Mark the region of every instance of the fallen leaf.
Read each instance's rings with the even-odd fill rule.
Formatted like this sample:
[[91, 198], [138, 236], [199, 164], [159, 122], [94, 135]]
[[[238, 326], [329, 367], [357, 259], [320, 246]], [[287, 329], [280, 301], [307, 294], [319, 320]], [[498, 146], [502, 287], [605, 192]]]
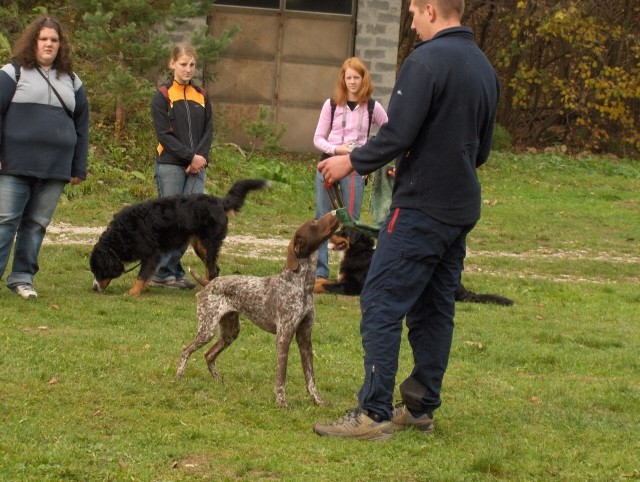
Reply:
[[636, 478], [640, 479], [640, 471], [635, 471], [632, 473], [626, 474], [622, 474], [621, 477], [624, 478]]
[[59, 306], [55, 304], [54, 304], [49, 307], [53, 310], [59, 310]]
[[482, 342], [464, 341], [465, 345], [475, 347], [479, 350], [483, 350], [484, 349], [484, 345]]
[[49, 380], [48, 384], [52, 385], [58, 383], [58, 378], [54, 376], [55, 377], [53, 377]]
[[127, 464], [125, 461], [121, 460], [119, 460], [119, 464], [120, 468], [125, 469], [126, 469], [128, 465]]
[[176, 461], [174, 461], [171, 466], [171, 468], [175, 468], [174, 469], [178, 467], [178, 462]]
[[151, 345], [147, 343], [147, 344], [144, 345], [144, 349], [148, 350], [149, 348], [150, 350]]
[[46, 326], [39, 326], [38, 329], [40, 331], [44, 331], [48, 330], [48, 327]]
[[535, 396], [532, 396], [530, 399], [531, 402], [537, 404], [541, 404], [542, 402], [542, 401], [539, 397]]

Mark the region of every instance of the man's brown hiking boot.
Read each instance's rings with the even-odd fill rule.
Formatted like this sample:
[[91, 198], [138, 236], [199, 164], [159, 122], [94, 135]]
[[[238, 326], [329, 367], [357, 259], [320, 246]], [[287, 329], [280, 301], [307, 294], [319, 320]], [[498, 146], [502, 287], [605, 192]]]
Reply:
[[390, 439], [396, 429], [390, 420], [377, 422], [359, 408], [348, 411], [346, 415], [331, 423], [316, 423], [313, 427], [314, 432], [321, 436], [329, 436], [358, 439], [363, 440], [374, 440], [374, 441]]
[[410, 427], [413, 427], [425, 433], [429, 433], [433, 431], [434, 427], [434, 420], [432, 414], [426, 413], [418, 417], [414, 417], [409, 410], [403, 403], [393, 409], [392, 423], [395, 425], [395, 430], [403, 430]]

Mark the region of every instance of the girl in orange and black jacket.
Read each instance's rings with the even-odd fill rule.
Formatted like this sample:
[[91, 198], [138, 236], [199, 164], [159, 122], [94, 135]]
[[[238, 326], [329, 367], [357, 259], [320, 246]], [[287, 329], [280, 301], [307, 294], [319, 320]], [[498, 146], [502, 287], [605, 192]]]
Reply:
[[[165, 84], [161, 85], [151, 101], [151, 112], [158, 141], [154, 175], [157, 185], [159, 197], [204, 193], [205, 171], [213, 138], [212, 113], [211, 104], [204, 90], [192, 84], [192, 79], [195, 72], [196, 56], [195, 49], [188, 45], [177, 45], [173, 50], [169, 65], [174, 77]], [[195, 287], [194, 283], [187, 279], [179, 260], [184, 253], [183, 249], [164, 256], [150, 284], [170, 288], [186, 289]]]

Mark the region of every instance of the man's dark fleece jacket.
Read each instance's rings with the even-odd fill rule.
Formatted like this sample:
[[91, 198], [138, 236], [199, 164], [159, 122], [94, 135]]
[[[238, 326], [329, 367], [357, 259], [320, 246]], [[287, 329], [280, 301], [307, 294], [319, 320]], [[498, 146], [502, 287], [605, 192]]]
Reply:
[[355, 170], [360, 174], [367, 174], [386, 165], [391, 160], [403, 154], [397, 162], [391, 209], [400, 208], [416, 209], [441, 222], [453, 225], [466, 225], [474, 223], [480, 218], [481, 198], [476, 169], [487, 160], [491, 147], [494, 123], [499, 95], [499, 81], [494, 69], [475, 43], [472, 31], [465, 27], [454, 27], [440, 31], [431, 40], [420, 43], [402, 65], [388, 108], [388, 122], [363, 146], [352, 151], [350, 159]]

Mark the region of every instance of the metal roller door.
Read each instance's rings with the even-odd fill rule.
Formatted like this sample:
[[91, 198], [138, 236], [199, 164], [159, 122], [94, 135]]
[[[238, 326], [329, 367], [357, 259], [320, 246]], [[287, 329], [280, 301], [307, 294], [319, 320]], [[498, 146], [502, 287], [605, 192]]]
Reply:
[[222, 113], [229, 140], [245, 146], [249, 144], [241, 124], [242, 119], [257, 119], [260, 104], [273, 107], [276, 124], [287, 124], [286, 133], [280, 142], [283, 147], [293, 151], [314, 152], [313, 136], [322, 104], [332, 93], [341, 64], [348, 57], [353, 55], [355, 32], [355, 0], [314, 1], [304, 0], [241, 0], [216, 2], [209, 18], [209, 30], [215, 37], [235, 23], [241, 29], [215, 66], [217, 81], [207, 86], [215, 111]]

